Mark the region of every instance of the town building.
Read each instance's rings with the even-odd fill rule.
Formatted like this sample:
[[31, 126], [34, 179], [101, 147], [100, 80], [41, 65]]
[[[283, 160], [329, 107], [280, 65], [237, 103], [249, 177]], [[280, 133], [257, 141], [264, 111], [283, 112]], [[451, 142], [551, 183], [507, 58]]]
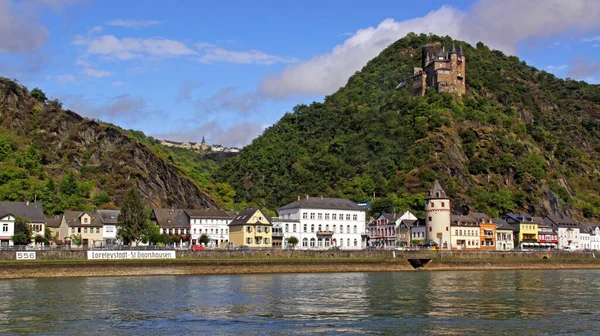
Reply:
[[256, 208], [250, 208], [242, 211], [229, 223], [229, 236], [230, 246], [235, 247], [245, 246], [252, 248], [272, 248], [272, 220], [269, 215]]
[[402, 247], [411, 247], [413, 244], [413, 240], [411, 232], [414, 226], [419, 224], [418, 220], [411, 212], [407, 211], [399, 217], [396, 222], [397, 224], [396, 231], [397, 242], [397, 246]]
[[305, 198], [298, 197], [298, 200], [277, 209], [278, 214], [283, 227], [284, 242], [292, 236], [296, 237], [299, 242], [297, 249], [327, 249], [334, 247], [344, 250], [353, 250], [366, 248], [368, 236], [365, 227], [365, 209], [348, 199], [338, 198], [311, 197], [306, 194]]
[[433, 44], [423, 47], [422, 56], [422, 67], [415, 67], [411, 78], [399, 84], [397, 88], [402, 88], [406, 86], [412, 86], [415, 95], [424, 96], [427, 89], [432, 88], [439, 92], [451, 93], [460, 96], [466, 92], [466, 58], [461, 44], [458, 52], [453, 41], [451, 52], [446, 52], [443, 46], [439, 43]]
[[[283, 247], [283, 227], [279, 217], [272, 217], [273, 222], [272, 231], [272, 248], [277, 249], [282, 249]], [[293, 247], [289, 244], [288, 244], [287, 248], [291, 248]]]
[[39, 235], [44, 235], [45, 227], [45, 219], [43, 209], [41, 203], [29, 202], [0, 202], [0, 247], [12, 246], [14, 244], [12, 239], [15, 231], [14, 225], [16, 217], [22, 217], [27, 219], [32, 232], [32, 237]]
[[103, 245], [103, 224], [97, 212], [73, 211], [65, 211], [62, 217], [61, 224], [59, 230], [59, 237], [68, 245], [72, 247], [99, 247]]
[[[550, 224], [546, 222], [543, 218], [539, 217], [532, 217], [534, 222], [538, 223], [538, 243], [541, 248], [554, 249], [558, 248], [558, 235], [557, 233]], [[534, 245], [537, 247], [538, 245]]]
[[396, 245], [396, 234], [397, 226], [396, 221], [400, 218], [398, 214], [385, 213], [381, 215], [374, 221], [368, 225], [367, 230], [369, 241], [369, 246], [385, 249], [393, 249]]
[[504, 215], [504, 220], [513, 227], [514, 231], [515, 245], [521, 248], [535, 248], [538, 241], [538, 223], [535, 223], [532, 217], [522, 214], [516, 214], [512, 213]]
[[477, 221], [479, 225], [480, 230], [479, 234], [480, 236], [480, 250], [496, 250], [496, 226], [488, 215], [484, 213], [476, 212], [472, 212], [471, 214]]
[[599, 224], [590, 222], [583, 222], [581, 223], [580, 224], [580, 233], [583, 232], [588, 233], [590, 236], [590, 242], [589, 249], [592, 250], [600, 250], [600, 229]]
[[514, 231], [513, 227], [509, 224], [502, 218], [493, 218], [492, 221], [496, 226], [496, 250], [503, 251], [509, 250], [513, 250], [515, 245], [514, 244]]
[[117, 233], [118, 215], [119, 217], [120, 211], [118, 210], [96, 210], [99, 216], [103, 226], [103, 238], [102, 238], [104, 246], [109, 246], [118, 244]]
[[179, 242], [182, 246], [187, 246], [190, 240], [190, 218], [184, 210], [171, 208], [172, 209], [167, 209], [153, 208], [150, 219], [159, 226], [161, 235], [163, 234], [169, 239], [175, 236], [179, 237]]
[[190, 220], [191, 238], [192, 244], [197, 244], [198, 241], [201, 235], [206, 235], [209, 239], [208, 247], [212, 247], [225, 248], [229, 241], [229, 226], [228, 226], [232, 219], [230, 215], [226, 211], [218, 209], [214, 209], [197, 210], [185, 210]]
[[56, 215], [55, 217], [51, 218], [46, 218], [46, 228], [49, 232], [52, 238], [57, 240], [61, 239], [59, 234], [60, 226], [62, 220], [62, 216]]
[[410, 229], [411, 243], [411, 247], [416, 247], [420, 248], [429, 246], [429, 241], [426, 240], [427, 235], [427, 231], [425, 223], [421, 220], [417, 220], [417, 221], [413, 223]]
[[441, 249], [451, 249], [451, 236], [450, 232], [451, 210], [450, 199], [447, 197], [438, 180], [436, 180], [433, 186], [425, 198], [425, 213], [427, 236], [428, 243], [433, 242]]
[[543, 219], [549, 224], [557, 231], [558, 235], [558, 248], [562, 250], [563, 249], [567, 249], [576, 250], [580, 249], [580, 243], [579, 238], [580, 232], [580, 228], [578, 223], [572, 219], [566, 216], [557, 216], [549, 215]]
[[450, 230], [451, 234], [450, 243], [451, 249], [458, 250], [475, 250], [480, 248], [480, 229], [478, 221], [473, 215], [469, 214], [470, 215], [451, 215], [451, 219]]

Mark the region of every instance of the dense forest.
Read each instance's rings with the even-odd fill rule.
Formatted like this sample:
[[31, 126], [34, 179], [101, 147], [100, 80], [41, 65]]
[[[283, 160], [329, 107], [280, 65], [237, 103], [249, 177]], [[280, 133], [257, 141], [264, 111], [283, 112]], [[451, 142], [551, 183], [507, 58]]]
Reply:
[[467, 94], [460, 98], [430, 90], [425, 97], [413, 97], [407, 89], [395, 90], [398, 84], [413, 74], [413, 68], [422, 65], [422, 46], [432, 43], [442, 43], [448, 51], [454, 41], [449, 37], [410, 34], [391, 45], [348, 80], [347, 85], [320, 102], [297, 106], [216, 171], [216, 181], [234, 186], [237, 202], [247, 202], [274, 209], [305, 194], [341, 197], [370, 202], [374, 212], [412, 210], [421, 214], [424, 194], [435, 179], [439, 179], [454, 202], [454, 211], [477, 210], [495, 216], [508, 211], [526, 211], [531, 214], [563, 213], [582, 219], [600, 217], [600, 87], [578, 81], [564, 80], [530, 66], [517, 58], [488, 48], [481, 42], [474, 46], [456, 40], [456, 45], [462, 44], [466, 57]]

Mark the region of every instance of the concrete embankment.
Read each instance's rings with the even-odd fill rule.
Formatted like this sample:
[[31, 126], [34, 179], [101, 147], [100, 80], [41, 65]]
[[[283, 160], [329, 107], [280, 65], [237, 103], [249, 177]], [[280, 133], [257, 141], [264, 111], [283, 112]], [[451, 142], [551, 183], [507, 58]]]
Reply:
[[422, 271], [471, 270], [567, 269], [600, 269], [600, 261], [594, 253], [528, 252], [444, 252], [422, 251], [412, 252], [390, 251], [283, 251], [279, 250], [261, 251], [177, 251], [177, 259], [157, 260], [86, 260], [86, 251], [74, 251], [37, 251], [37, 261], [15, 261], [15, 251], [0, 251], [0, 279], [100, 276], [178, 275], [227, 274], [295, 273], [342, 272], [386, 272], [415, 271], [415, 267]]

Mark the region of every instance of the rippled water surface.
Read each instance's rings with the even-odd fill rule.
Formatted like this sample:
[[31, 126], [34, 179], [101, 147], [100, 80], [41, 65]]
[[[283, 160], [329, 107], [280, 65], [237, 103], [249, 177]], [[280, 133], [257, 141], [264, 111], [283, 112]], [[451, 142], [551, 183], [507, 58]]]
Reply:
[[265, 335], [337, 334], [394, 335], [421, 334], [441, 335], [506, 334], [570, 335], [574, 334], [593, 335], [600, 331], [600, 271], [571, 271], [499, 271], [443, 272], [363, 273], [178, 276], [37, 279], [0, 281], [0, 333], [26, 333], [100, 335]]

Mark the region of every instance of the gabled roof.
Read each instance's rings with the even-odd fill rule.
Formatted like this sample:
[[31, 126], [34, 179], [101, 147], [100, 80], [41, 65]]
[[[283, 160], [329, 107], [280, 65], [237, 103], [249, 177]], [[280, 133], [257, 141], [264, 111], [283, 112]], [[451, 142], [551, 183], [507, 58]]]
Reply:
[[[271, 225], [273, 221], [273, 220], [269, 215], [261, 211], [257, 208], [247, 208], [239, 213], [228, 225], [231, 226], [240, 225], [251, 224], [255, 224], [255, 222], [249, 222], [249, 221], [256, 211], [260, 211], [260, 212]], [[262, 225], [266, 225], [268, 224], [264, 224]]]
[[118, 217], [120, 213], [120, 210], [97, 210], [97, 212], [100, 218], [101, 222], [105, 225], [116, 225], [118, 222]]
[[61, 216], [57, 218], [47, 218], [45, 222], [47, 228], [59, 228], [62, 220]]
[[513, 231], [514, 229], [511, 225], [507, 223], [504, 219], [500, 218], [493, 218], [492, 221], [495, 225], [496, 223], [496, 228], [502, 230], [509, 230]]
[[479, 224], [476, 218], [471, 215], [452, 215], [451, 218], [451, 226], [469, 226], [474, 227], [479, 226]]
[[[102, 227], [103, 225], [100, 219], [98, 214], [94, 212], [74, 211], [64, 211], [63, 218], [66, 222], [67, 226], [72, 227]], [[86, 214], [89, 215], [91, 219], [89, 224], [81, 224], [81, 217]]]
[[487, 214], [479, 212], [471, 212], [471, 215], [479, 222], [486, 221], [484, 222], [489, 223], [490, 219], [490, 218]]
[[547, 215], [544, 220], [554, 226], [558, 227], [575, 228], [579, 228], [579, 227], [578, 223], [569, 217], [565, 216], [559, 216]]
[[164, 209], [154, 208], [152, 211], [152, 219], [162, 228], [190, 228], [190, 223], [189, 218], [185, 211], [181, 209]]
[[578, 225], [580, 225], [580, 232], [587, 233], [592, 233], [595, 229], [595, 228], [600, 226], [600, 224], [591, 222], [582, 222]]
[[425, 198], [425, 200], [434, 199], [448, 199], [448, 198], [445, 193], [438, 180], [435, 180], [435, 181], [432, 187]]
[[40, 203], [30, 202], [0, 202], [0, 218], [4, 217], [10, 214], [16, 217], [25, 217], [31, 222], [41, 223], [45, 222], [45, 218], [42, 205]]
[[418, 220], [408, 219], [404, 219], [400, 222], [399, 226], [404, 226], [402, 227], [410, 228], [419, 224], [419, 222]]
[[511, 225], [523, 223], [535, 223], [532, 217], [525, 214], [521, 214], [509, 213], [504, 216], [504, 219]]
[[298, 208], [317, 209], [345, 210], [363, 211], [366, 210], [348, 199], [340, 198], [331, 198], [311, 197], [306, 198], [302, 198], [299, 200], [292, 203], [286, 205], [276, 210], [296, 209]]
[[387, 213], [383, 213], [382, 216], [388, 220], [390, 222], [395, 222], [400, 216], [400, 214]]
[[202, 209], [204, 210], [196, 209], [188, 209], [184, 210], [190, 218], [213, 218], [226, 219], [230, 219], [233, 217], [224, 210], [212, 208], [208, 208], [210, 209]]

